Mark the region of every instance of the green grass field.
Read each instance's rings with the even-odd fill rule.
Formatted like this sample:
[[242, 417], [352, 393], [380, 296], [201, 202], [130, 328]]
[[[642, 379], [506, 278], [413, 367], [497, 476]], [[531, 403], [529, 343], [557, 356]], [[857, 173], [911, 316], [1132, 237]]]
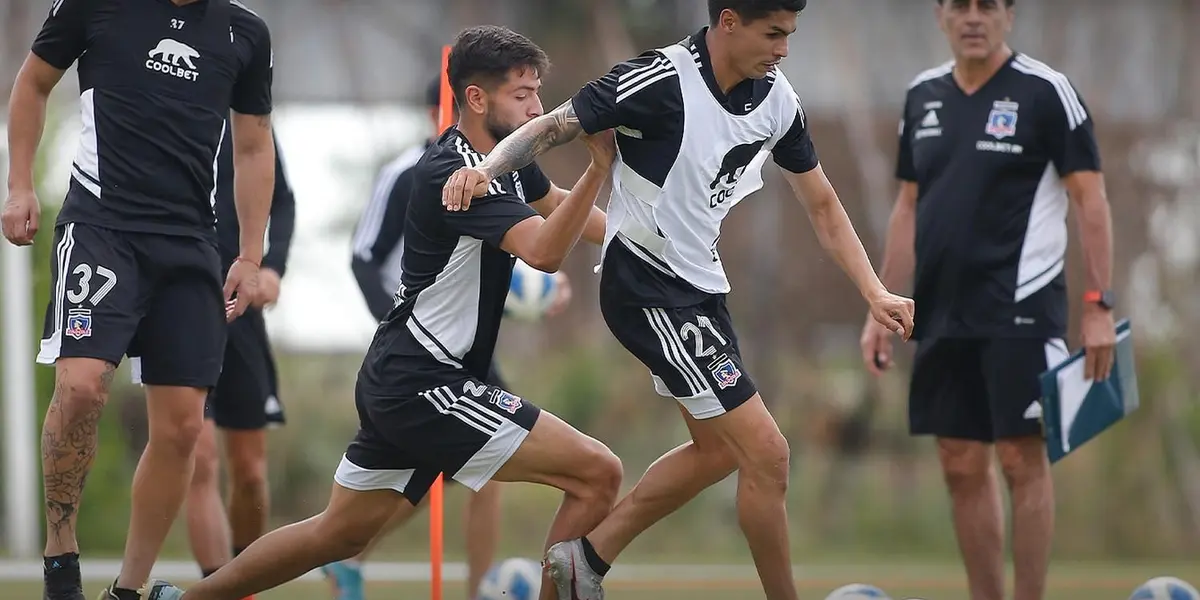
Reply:
[[[948, 564], [915, 566], [867, 565], [859, 567], [825, 566], [802, 569], [798, 581], [803, 599], [821, 600], [832, 589], [849, 582], [868, 582], [880, 586], [896, 600], [915, 598], [926, 600], [965, 600], [966, 594], [960, 567]], [[1141, 582], [1157, 575], [1170, 574], [1193, 582], [1200, 581], [1200, 565], [1156, 563], [1136, 564], [1078, 564], [1054, 566], [1046, 600], [1126, 600], [1133, 589]], [[608, 596], [614, 600], [754, 600], [762, 597], [756, 579], [738, 577], [727, 579], [640, 581], [612, 581], [608, 586]], [[259, 596], [259, 600], [328, 600], [332, 597], [324, 583], [296, 582]], [[368, 600], [419, 600], [430, 597], [429, 585], [424, 583], [401, 584], [381, 583], [369, 587]], [[34, 600], [40, 596], [40, 585], [31, 583], [6, 583], [0, 589], [0, 600]], [[459, 584], [448, 584], [444, 600], [465, 600], [464, 588]], [[90, 598], [99, 592], [102, 582], [88, 582], [87, 591]]]

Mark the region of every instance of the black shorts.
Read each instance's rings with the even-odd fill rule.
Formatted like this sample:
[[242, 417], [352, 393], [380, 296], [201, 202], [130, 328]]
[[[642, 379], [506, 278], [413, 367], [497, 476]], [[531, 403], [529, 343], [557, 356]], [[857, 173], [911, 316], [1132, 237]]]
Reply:
[[45, 318], [43, 338], [37, 360], [43, 364], [53, 364], [60, 358], [93, 358], [119, 365], [123, 356], [142, 357], [141, 376], [145, 384], [210, 388], [218, 382], [226, 333], [220, 260], [214, 244], [192, 237], [120, 231], [84, 224], [65, 224], [55, 228], [55, 255], [52, 266], [52, 294]]
[[498, 387], [465, 376], [447, 380], [444, 385], [412, 394], [387, 392], [365, 388], [360, 379], [355, 392], [360, 424], [359, 432], [348, 448], [335, 474], [335, 481], [343, 487], [358, 491], [392, 489], [402, 494], [415, 505], [420, 502], [438, 475], [442, 473], [477, 492], [517, 451], [541, 414], [537, 406]]
[[1068, 356], [1066, 344], [1062, 339], [1012, 338], [985, 339], [934, 339], [921, 341], [916, 350], [910, 386], [909, 413], [911, 434], [992, 442], [998, 439], [1042, 435], [1039, 375]]
[[711, 295], [699, 304], [675, 308], [637, 307], [606, 299], [616, 295], [601, 294], [601, 310], [606, 323], [617, 340], [649, 369], [657, 392], [661, 395], [676, 398], [695, 419], [705, 419], [719, 416], [743, 404], [757, 393], [756, 387], [746, 370], [739, 352], [737, 339], [723, 295]]
[[218, 428], [234, 430], [259, 430], [272, 426], [279, 426], [285, 423], [284, 411], [278, 397], [276, 368], [262, 311], [251, 307], [240, 317], [228, 325], [223, 365], [217, 385], [210, 393], [205, 408], [205, 417], [213, 419]]

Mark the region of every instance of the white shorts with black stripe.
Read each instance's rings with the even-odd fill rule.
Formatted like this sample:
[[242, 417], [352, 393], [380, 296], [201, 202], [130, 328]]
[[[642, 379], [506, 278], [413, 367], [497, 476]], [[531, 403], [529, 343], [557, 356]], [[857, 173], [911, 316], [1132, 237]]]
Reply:
[[737, 339], [723, 296], [714, 294], [696, 305], [671, 308], [633, 306], [605, 300], [603, 293], [601, 307], [606, 323], [619, 342], [649, 368], [657, 392], [661, 395], [676, 398], [697, 420], [719, 416], [741, 405], [757, 393], [755, 385], [745, 369], [739, 352]]
[[474, 378], [464, 377], [411, 395], [400, 395], [367, 388], [360, 383], [356, 387], [356, 400], [360, 421], [360, 430], [348, 448], [335, 474], [335, 481], [343, 487], [357, 491], [396, 490], [416, 505], [440, 473], [474, 490], [480, 489], [512, 457], [533, 427], [541, 411], [537, 406], [496, 386], [488, 385]]

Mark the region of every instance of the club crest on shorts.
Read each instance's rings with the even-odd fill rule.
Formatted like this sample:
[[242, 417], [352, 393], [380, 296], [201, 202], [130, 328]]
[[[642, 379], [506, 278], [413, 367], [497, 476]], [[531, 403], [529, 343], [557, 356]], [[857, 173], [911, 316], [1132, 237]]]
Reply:
[[985, 133], [994, 137], [998, 140], [1015, 135], [1018, 116], [1018, 103], [1005, 100], [994, 102], [993, 107], [989, 115], [985, 129]]
[[73, 338], [79, 340], [85, 337], [90, 337], [92, 332], [91, 323], [91, 314], [90, 309], [69, 309], [64, 333], [68, 336]]
[[726, 389], [735, 386], [739, 380], [742, 374], [731, 358], [726, 354], [722, 354], [707, 366], [720, 389]]
[[491, 402], [495, 404], [500, 408], [511, 414], [515, 414], [522, 406], [522, 398], [498, 388], [496, 388], [492, 394]]

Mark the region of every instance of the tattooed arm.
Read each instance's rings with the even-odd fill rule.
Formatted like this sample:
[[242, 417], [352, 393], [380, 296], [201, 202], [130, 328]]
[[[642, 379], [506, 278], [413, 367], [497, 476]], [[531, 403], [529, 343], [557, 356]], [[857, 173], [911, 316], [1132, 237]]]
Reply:
[[552, 112], [533, 119], [502, 140], [476, 168], [463, 168], [451, 176], [443, 190], [443, 204], [449, 211], [465, 210], [469, 207], [471, 198], [485, 194], [488, 182], [501, 175], [527, 166], [538, 156], [555, 147], [563, 145], [579, 137], [584, 131], [569, 99]]

